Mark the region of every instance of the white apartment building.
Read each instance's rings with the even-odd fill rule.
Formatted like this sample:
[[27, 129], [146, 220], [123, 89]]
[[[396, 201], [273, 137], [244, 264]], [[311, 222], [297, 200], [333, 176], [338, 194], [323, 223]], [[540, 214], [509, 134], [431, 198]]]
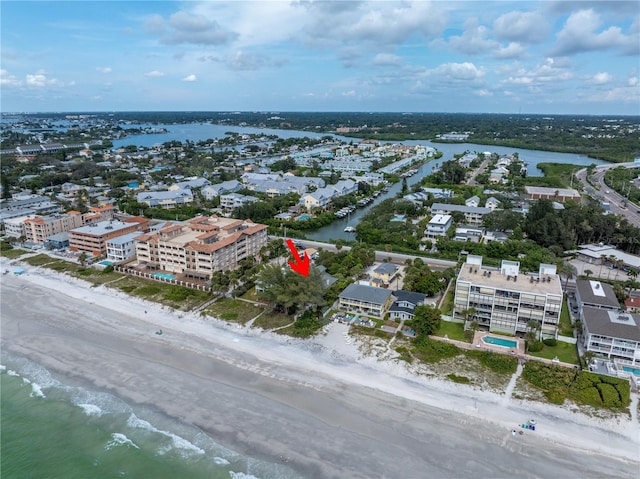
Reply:
[[256, 257], [267, 243], [267, 225], [254, 223], [249, 220], [240, 220], [231, 218], [211, 217], [201, 216], [182, 223], [169, 223], [161, 229], [136, 237], [136, 253], [138, 264], [153, 270], [161, 270], [198, 279], [210, 279], [214, 271], [237, 269], [239, 261], [251, 257]]
[[49, 237], [59, 233], [68, 231], [83, 226], [84, 222], [82, 213], [77, 212], [69, 212], [71, 213], [48, 216], [36, 216], [29, 218], [24, 221], [24, 234], [28, 242], [39, 244], [43, 244]]
[[21, 216], [4, 220], [4, 231], [6, 235], [10, 237], [19, 238], [25, 235], [25, 228], [24, 221], [31, 218], [35, 218], [35, 215], [28, 215], [26, 216]]
[[541, 264], [538, 274], [529, 273], [521, 274], [519, 270], [519, 262], [503, 260], [500, 269], [482, 266], [482, 256], [469, 255], [457, 278], [454, 302], [454, 317], [465, 319], [465, 311], [475, 311], [469, 321], [477, 321], [480, 327], [492, 331], [517, 335], [522, 335], [527, 332], [529, 321], [536, 320], [541, 326], [540, 334], [542, 338], [556, 338], [563, 297], [562, 286], [554, 265]]

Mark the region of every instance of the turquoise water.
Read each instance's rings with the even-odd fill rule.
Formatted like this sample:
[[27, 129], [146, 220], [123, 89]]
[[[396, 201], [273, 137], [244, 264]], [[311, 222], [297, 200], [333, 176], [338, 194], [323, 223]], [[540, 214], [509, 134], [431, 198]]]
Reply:
[[112, 261], [104, 260], [98, 263], [100, 265], [109, 266], [113, 264], [113, 262]]
[[153, 276], [163, 279], [170, 280], [175, 280], [177, 276], [169, 274], [165, 273], [155, 273]]
[[623, 366], [622, 368], [624, 371], [632, 373], [633, 375], [640, 376], [640, 368], [635, 368], [628, 366]]
[[45, 478], [77, 479], [122, 477], [126, 478], [261, 479], [299, 479], [299, 475], [281, 463], [270, 463], [241, 455], [219, 444], [198, 429], [171, 419], [151, 409], [131, 406], [115, 396], [64, 384], [55, 379], [47, 370], [32, 362], [3, 353], [0, 380], [1, 393], [0, 400], [0, 446], [2, 453], [2, 479]]
[[483, 342], [494, 345], [507, 348], [517, 348], [517, 341], [503, 339], [490, 336], [485, 336], [481, 338]]
[[307, 214], [302, 214], [304, 215], [301, 215], [296, 219], [301, 220], [307, 220], [311, 218], [311, 216]]

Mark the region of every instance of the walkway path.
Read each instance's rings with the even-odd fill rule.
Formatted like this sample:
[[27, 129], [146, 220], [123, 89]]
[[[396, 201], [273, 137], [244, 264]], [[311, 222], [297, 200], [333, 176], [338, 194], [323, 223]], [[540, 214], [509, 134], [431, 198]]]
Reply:
[[504, 396], [501, 401], [502, 406], [506, 406], [511, 399], [513, 391], [515, 387], [517, 379], [522, 374], [523, 370], [523, 364], [519, 361], [516, 372], [512, 376], [509, 383], [506, 388]]

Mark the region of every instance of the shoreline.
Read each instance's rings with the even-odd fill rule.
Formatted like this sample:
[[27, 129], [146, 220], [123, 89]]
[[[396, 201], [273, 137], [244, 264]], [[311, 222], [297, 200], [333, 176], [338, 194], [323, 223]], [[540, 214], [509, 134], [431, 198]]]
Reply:
[[[470, 469], [477, 477], [507, 477], [507, 470], [487, 459], [508, 454], [542, 467], [532, 448], [566, 468], [564, 455], [579, 455], [586, 463], [572, 465], [587, 477], [604, 477], [618, 471], [617, 477], [634, 477], [639, 463], [637, 423], [623, 418], [615, 420], [594, 419], [566, 408], [508, 398], [493, 393], [410, 374], [403, 365], [360, 356], [355, 345], [335, 344], [343, 332], [337, 324], [326, 337], [298, 340], [244, 328], [189, 313], [177, 312], [102, 287], [92, 288], [80, 280], [30, 266], [24, 276], [7, 278], [3, 283], [2, 344], [8, 351], [28, 358], [62, 375], [113, 393], [135, 403], [151, 407], [203, 430], [217, 441], [249, 455], [277, 461], [280, 456], [291, 458], [290, 466], [310, 477], [373, 477], [383, 471], [390, 476], [418, 477], [425, 466], [433, 468], [437, 465], [418, 454], [417, 445], [434, 448], [434, 441], [461, 443], [457, 448], [437, 444], [439, 477], [462, 476], [459, 463], [452, 470], [442, 459], [462, 447], [469, 451], [478, 470]], [[533, 415], [540, 424], [536, 431], [512, 439], [511, 429]], [[389, 449], [408, 457], [406, 463], [368, 455]], [[45, 303], [53, 313], [46, 319], [30, 312]], [[36, 295], [42, 300], [28, 306], [22, 301]], [[355, 450], [368, 464], [353, 464]], [[322, 446], [311, 447], [303, 442], [323, 440]], [[619, 471], [607, 469], [610, 460], [619, 464]], [[325, 444], [329, 437], [340, 438], [339, 444]], [[166, 332], [160, 337], [153, 333], [159, 328]], [[491, 449], [486, 459], [480, 450]]]

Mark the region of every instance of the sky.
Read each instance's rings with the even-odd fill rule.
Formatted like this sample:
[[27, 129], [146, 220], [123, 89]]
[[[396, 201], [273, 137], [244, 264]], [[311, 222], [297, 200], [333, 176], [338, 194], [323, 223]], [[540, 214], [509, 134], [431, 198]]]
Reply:
[[59, 1], [1, 0], [0, 5], [0, 111], [5, 112], [108, 111], [271, 111], [437, 112], [640, 115], [640, 2], [635, 1], [357, 1], [271, 0], [254, 1]]

